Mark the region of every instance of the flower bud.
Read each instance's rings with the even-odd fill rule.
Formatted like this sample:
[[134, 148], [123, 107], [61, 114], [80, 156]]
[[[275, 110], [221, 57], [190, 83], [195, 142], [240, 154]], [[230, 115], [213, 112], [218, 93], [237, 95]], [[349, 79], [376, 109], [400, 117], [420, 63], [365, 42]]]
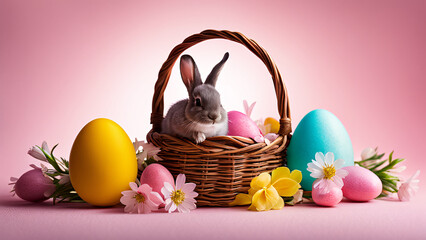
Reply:
[[369, 148], [365, 148], [362, 152], [361, 155], [361, 159], [364, 160], [368, 159], [372, 157], [376, 154], [376, 150], [372, 148], [368, 147]]
[[44, 154], [43, 153], [38, 147], [34, 146], [28, 151], [28, 154], [35, 158], [40, 160], [43, 161], [47, 161], [47, 160]]

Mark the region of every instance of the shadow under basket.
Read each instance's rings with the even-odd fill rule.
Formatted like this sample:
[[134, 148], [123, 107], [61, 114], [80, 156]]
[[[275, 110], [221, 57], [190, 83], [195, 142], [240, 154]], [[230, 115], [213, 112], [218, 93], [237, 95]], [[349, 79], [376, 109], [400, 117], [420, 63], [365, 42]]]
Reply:
[[[160, 163], [169, 170], [175, 178], [180, 172], [186, 175], [187, 182], [192, 182], [197, 185], [195, 191], [200, 195], [196, 198], [198, 206], [228, 206], [235, 198], [238, 193], [247, 193], [252, 179], [263, 172], [270, 172], [274, 169], [286, 164], [286, 151], [291, 135], [291, 122], [287, 91], [282, 81], [281, 76], [275, 64], [264, 49], [254, 41], [237, 32], [211, 30], [207, 30], [189, 37], [173, 49], [160, 70], [153, 97], [151, 121], [153, 128], [147, 135], [147, 141], [160, 148], [161, 152], [157, 155], [163, 159]], [[180, 55], [191, 46], [209, 39], [224, 39], [233, 41], [244, 45], [253, 53], [261, 59], [268, 69], [272, 77], [277, 97], [277, 103], [280, 121], [279, 137], [268, 145], [264, 143], [258, 143], [248, 138], [232, 136], [220, 136], [208, 138], [200, 144], [196, 144], [187, 139], [180, 138], [160, 133], [164, 110], [164, 94], [173, 66]]]

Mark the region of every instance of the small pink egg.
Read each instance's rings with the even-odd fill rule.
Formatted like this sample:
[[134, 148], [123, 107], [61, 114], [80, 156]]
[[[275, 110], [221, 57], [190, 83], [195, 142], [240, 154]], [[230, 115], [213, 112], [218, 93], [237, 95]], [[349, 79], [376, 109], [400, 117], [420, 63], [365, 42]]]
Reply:
[[247, 115], [238, 111], [231, 111], [229, 112], [228, 113], [228, 135], [231, 136], [239, 136], [249, 138], [251, 138], [257, 141], [261, 141], [262, 139], [264, 140], [263, 136], [259, 128], [254, 121], [250, 119]]
[[373, 199], [379, 196], [382, 191], [382, 183], [380, 179], [374, 173], [367, 169], [359, 166], [350, 166], [342, 168], [347, 170], [349, 174], [343, 179], [344, 185], [342, 189], [344, 197], [348, 198], [349, 200], [356, 201], [368, 201]]
[[163, 194], [161, 192], [161, 188], [164, 187], [164, 183], [167, 182], [174, 186], [174, 179], [172, 175], [169, 171], [168, 169], [161, 165], [156, 163], [155, 163], [148, 165], [144, 170], [140, 179], [141, 184], [148, 184], [153, 190], [153, 191], [158, 193], [164, 198]]
[[15, 192], [17, 196], [24, 200], [34, 202], [40, 202], [49, 198], [43, 194], [47, 191], [51, 191], [54, 186], [52, 181], [44, 176], [41, 169], [33, 169], [23, 174], [17, 181], [15, 185]]
[[312, 197], [314, 201], [317, 205], [330, 207], [333, 206], [337, 205], [342, 199], [343, 198], [343, 194], [341, 189], [337, 187], [333, 187], [328, 193], [321, 193], [319, 189], [317, 188], [313, 188], [312, 191]]

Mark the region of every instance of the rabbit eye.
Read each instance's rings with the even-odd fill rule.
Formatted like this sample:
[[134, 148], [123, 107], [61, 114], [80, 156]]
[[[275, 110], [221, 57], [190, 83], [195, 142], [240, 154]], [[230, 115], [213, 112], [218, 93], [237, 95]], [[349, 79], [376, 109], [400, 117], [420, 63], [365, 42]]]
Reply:
[[195, 105], [199, 107], [201, 107], [201, 99], [200, 98], [196, 98], [195, 101]]

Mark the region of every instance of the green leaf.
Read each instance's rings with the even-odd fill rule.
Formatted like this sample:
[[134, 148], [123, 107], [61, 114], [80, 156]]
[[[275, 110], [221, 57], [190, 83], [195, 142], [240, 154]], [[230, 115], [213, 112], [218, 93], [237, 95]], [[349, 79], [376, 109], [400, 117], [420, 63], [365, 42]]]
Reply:
[[313, 192], [303, 191], [303, 193], [302, 197], [306, 199], [312, 199], [312, 193]]
[[383, 190], [385, 190], [389, 192], [397, 192], [398, 190], [396, 183], [394, 182], [385, 181], [384, 183], [383, 181]]
[[384, 160], [376, 164], [372, 167], [368, 170], [370, 170], [373, 171], [380, 166], [384, 164], [387, 160]]
[[75, 191], [70, 183], [66, 183], [68, 184], [59, 185], [56, 190], [54, 194], [52, 195], [53, 199], [53, 204], [59, 203], [62, 202], [69, 202], [68, 200], [66, 200], [64, 199], [70, 198], [70, 202], [71, 200], [78, 200], [78, 202], [82, 202], [83, 201], [78, 195]]
[[64, 169], [63, 171], [62, 169], [56, 161], [56, 158], [55, 158], [53, 153], [56, 148], [59, 145], [57, 144], [52, 148], [51, 153], [52, 160], [54, 163], [54, 165], [52, 165], [57, 171], [61, 173], [65, 173]]
[[400, 179], [396, 177], [385, 172], [377, 171], [379, 172], [375, 172], [375, 173], [380, 179], [384, 179], [388, 180], [397, 181]]
[[152, 157], [148, 158], [145, 162], [146, 166], [147, 166], [153, 163], [157, 163], [157, 161]]
[[44, 155], [45, 155], [46, 159], [50, 159], [50, 157], [49, 153], [45, 152], [43, 148], [37, 145], [35, 146], [40, 149]]
[[389, 160], [389, 164], [392, 160], [392, 158], [394, 151], [392, 151], [389, 155], [389, 159], [388, 157]]
[[381, 193], [376, 199], [382, 198], [387, 196], [387, 194], [383, 193]]
[[386, 181], [382, 182], [383, 184], [383, 186], [388, 187], [395, 188], [396, 190], [397, 186], [396, 182], [390, 181]]
[[63, 162], [67, 169], [65, 170], [69, 170], [69, 161], [68, 161], [65, 159], [61, 157], [62, 162]]
[[386, 153], [383, 153], [379, 155], [376, 154], [369, 158], [361, 161], [361, 162], [365, 162], [375, 160], [381, 159], [385, 154]]
[[[62, 171], [54, 158], [54, 157], [52, 158], [53, 154], [52, 156], [46, 153], [43, 149], [39, 147], [39, 149], [43, 152], [46, 157], [48, 162], [56, 171], [61, 172], [62, 172]], [[53, 153], [53, 148], [52, 150], [52, 155]], [[57, 146], [56, 144], [54, 148]]]
[[396, 165], [401, 162], [405, 160], [406, 159], [397, 159], [393, 160], [389, 163], [390, 164], [379, 171], [387, 171], [393, 169], [395, 166]]
[[386, 153], [383, 153], [381, 154], [375, 157], [377, 157], [377, 159], [381, 159], [385, 154]]

